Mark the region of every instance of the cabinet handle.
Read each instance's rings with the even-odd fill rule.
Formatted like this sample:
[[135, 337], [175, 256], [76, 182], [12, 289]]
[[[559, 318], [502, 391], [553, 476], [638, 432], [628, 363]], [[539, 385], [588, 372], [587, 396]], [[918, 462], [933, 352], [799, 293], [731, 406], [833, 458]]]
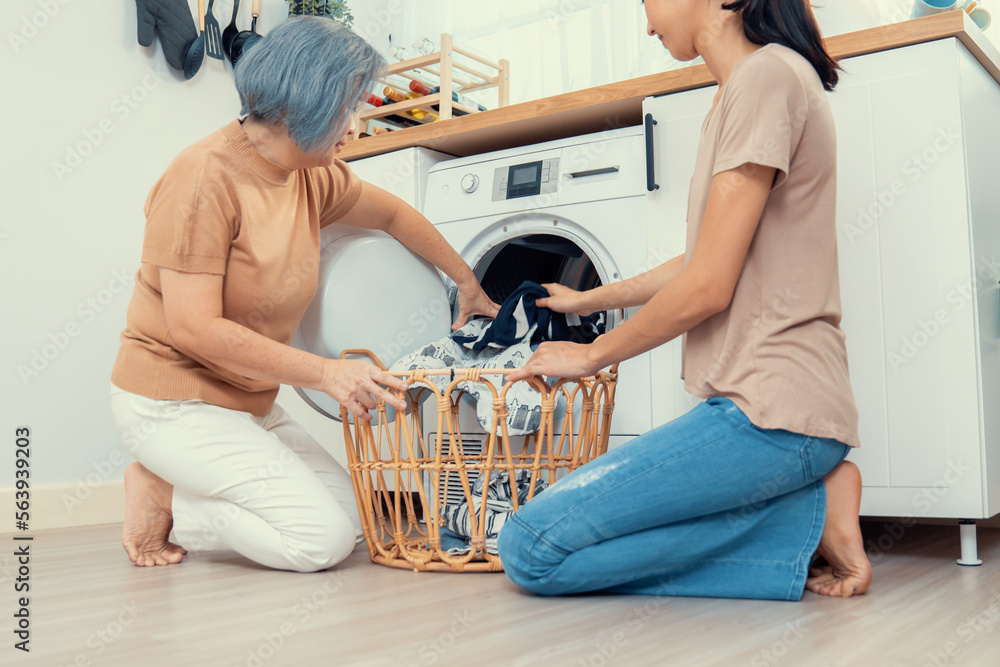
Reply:
[[646, 113], [644, 118], [645, 132], [646, 173], [647, 191], [652, 192], [660, 188], [655, 182], [654, 151], [653, 146], [653, 125], [657, 124], [650, 113]]

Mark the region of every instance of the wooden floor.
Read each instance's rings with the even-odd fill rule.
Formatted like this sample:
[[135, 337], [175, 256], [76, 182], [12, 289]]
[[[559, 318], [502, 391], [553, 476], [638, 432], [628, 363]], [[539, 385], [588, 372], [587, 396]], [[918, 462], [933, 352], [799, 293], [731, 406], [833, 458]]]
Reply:
[[[595, 596], [549, 599], [521, 593], [501, 574], [420, 574], [372, 565], [362, 544], [344, 564], [322, 573], [304, 574], [265, 570], [230, 552], [190, 554], [181, 565], [143, 569], [129, 563], [119, 543], [119, 525], [38, 532], [31, 547], [31, 655], [13, 649], [10, 629], [16, 571], [12, 547], [3, 546], [0, 558], [1, 665], [94, 665], [224, 667], [360, 665], [425, 666], [561, 665], [601, 667], [605, 665], [708, 666], [721, 665], [876, 666], [1000, 665], [1000, 529], [979, 529], [981, 568], [956, 566], [958, 527], [918, 526], [887, 532], [880, 523], [864, 524], [875, 570], [875, 583], [867, 596], [848, 600], [822, 598], [809, 593], [798, 603], [674, 598]], [[12, 535], [0, 535], [0, 543], [13, 546]]]

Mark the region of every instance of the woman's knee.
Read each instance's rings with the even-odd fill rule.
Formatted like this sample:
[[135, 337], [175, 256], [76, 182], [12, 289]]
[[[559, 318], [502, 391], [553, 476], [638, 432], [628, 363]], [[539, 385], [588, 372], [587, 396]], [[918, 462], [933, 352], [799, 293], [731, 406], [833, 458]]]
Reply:
[[336, 520], [325, 521], [317, 525], [307, 534], [298, 533], [290, 536], [283, 536], [289, 564], [289, 569], [300, 572], [315, 572], [330, 568], [346, 559], [352, 552], [356, 545], [356, 536], [353, 524], [345, 518], [336, 517]]
[[558, 554], [554, 554], [535, 533], [516, 520], [516, 514], [506, 522], [498, 537], [498, 554], [503, 564], [506, 575], [511, 582], [528, 591], [541, 595], [558, 595], [560, 592], [549, 576], [565, 556]]

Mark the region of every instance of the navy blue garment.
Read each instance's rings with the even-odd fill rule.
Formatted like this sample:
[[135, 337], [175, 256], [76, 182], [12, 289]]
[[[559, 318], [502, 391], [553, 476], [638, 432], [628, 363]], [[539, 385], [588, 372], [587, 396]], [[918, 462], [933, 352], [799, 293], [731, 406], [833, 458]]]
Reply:
[[539, 284], [531, 281], [524, 281], [504, 302], [492, 323], [483, 328], [478, 337], [462, 335], [460, 331], [452, 334], [452, 339], [468, 349], [479, 351], [487, 347], [506, 348], [519, 342], [535, 327], [531, 340], [532, 345], [547, 341], [571, 341], [581, 343], [590, 343], [604, 332], [604, 313], [581, 317], [572, 313], [567, 314], [557, 313], [545, 307], [535, 306], [536, 299], [548, 297], [548, 291]]

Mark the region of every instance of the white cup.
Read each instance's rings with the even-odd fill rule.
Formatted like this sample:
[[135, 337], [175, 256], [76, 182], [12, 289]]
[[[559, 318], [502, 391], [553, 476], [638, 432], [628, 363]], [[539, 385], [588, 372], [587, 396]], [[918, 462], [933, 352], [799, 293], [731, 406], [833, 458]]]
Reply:
[[974, 8], [969, 14], [972, 19], [981, 30], [988, 28], [991, 22], [991, 17], [989, 11], [982, 7], [982, 2], [974, 2], [971, 0], [965, 3], [965, 7], [975, 4]]

